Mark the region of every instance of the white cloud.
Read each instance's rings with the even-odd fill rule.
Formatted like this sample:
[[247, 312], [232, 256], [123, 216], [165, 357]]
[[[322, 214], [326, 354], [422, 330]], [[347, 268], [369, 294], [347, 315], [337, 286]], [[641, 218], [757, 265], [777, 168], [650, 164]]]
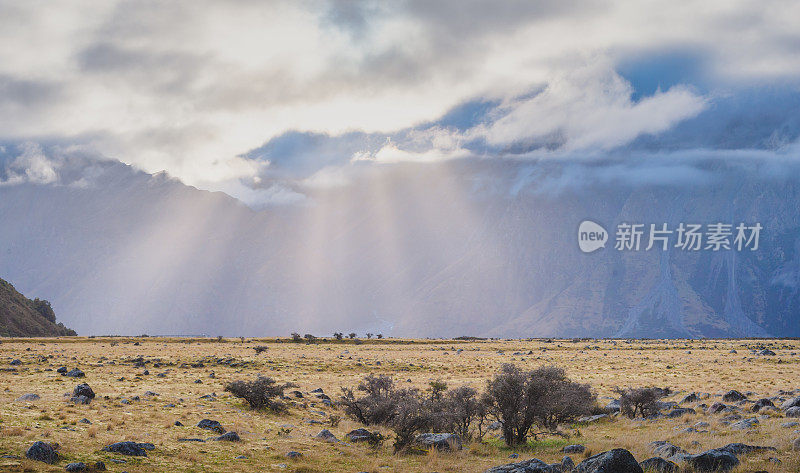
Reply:
[[25, 183], [40, 184], [51, 184], [58, 181], [57, 169], [59, 164], [47, 157], [40, 146], [35, 143], [25, 143], [21, 145], [21, 153], [15, 158], [11, 162], [6, 169], [7, 176], [5, 180], [0, 180], [0, 185], [12, 185]]

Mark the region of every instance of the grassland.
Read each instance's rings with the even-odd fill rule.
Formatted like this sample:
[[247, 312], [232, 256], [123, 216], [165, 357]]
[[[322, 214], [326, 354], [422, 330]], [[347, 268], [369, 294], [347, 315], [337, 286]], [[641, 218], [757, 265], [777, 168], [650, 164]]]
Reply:
[[[62, 471], [69, 461], [104, 461], [110, 471], [228, 472], [269, 471], [324, 472], [480, 472], [489, 467], [511, 462], [509, 455], [516, 451], [520, 460], [535, 457], [551, 463], [561, 460], [563, 444], [583, 443], [588, 452], [573, 457], [576, 463], [591, 454], [618, 447], [629, 449], [639, 461], [654, 456], [647, 445], [653, 440], [667, 440], [693, 453], [735, 442], [777, 447], [777, 451], [745, 456], [736, 471], [800, 472], [800, 453], [790, 449], [797, 430], [779, 426], [787, 420], [779, 412], [750, 430], [738, 431], [721, 424], [719, 415], [696, 414], [679, 418], [646, 421], [617, 418], [586, 425], [563, 426], [570, 438], [541, 436], [526, 449], [510, 451], [491, 433], [483, 443], [471, 443], [458, 453], [393, 454], [390, 442], [378, 448], [360, 444], [322, 442], [312, 437], [326, 427], [339, 438], [359, 425], [343, 417], [342, 412], [310, 396], [294, 400], [287, 414], [254, 411], [222, 390], [226, 382], [266, 375], [282, 382], [295, 382], [304, 393], [320, 387], [335, 400], [342, 386], [354, 387], [366, 373], [389, 374], [404, 385], [424, 388], [431, 380], [442, 379], [451, 387], [470, 385], [480, 389], [504, 362], [531, 369], [549, 363], [565, 368], [572, 379], [591, 384], [605, 404], [615, 387], [668, 386], [676, 393], [666, 400], [679, 400], [689, 392], [709, 392], [708, 404], [729, 389], [737, 389], [756, 399], [800, 388], [800, 340], [617, 341], [598, 340], [506, 341], [392, 340], [308, 344], [264, 339], [104, 338], [63, 338], [59, 339], [2, 339], [0, 358], [0, 455], [18, 456], [0, 459], [0, 471]], [[214, 435], [194, 426], [202, 418], [218, 420], [225, 428], [238, 432], [243, 442], [178, 442], [179, 438], [208, 438]], [[62, 460], [53, 466], [24, 459], [25, 450], [36, 440], [59, 443]], [[154, 443], [147, 457], [127, 457], [100, 451], [104, 445], [123, 440]], [[67, 395], [80, 382], [88, 382], [98, 396], [90, 405], [72, 405]], [[55, 370], [61, 366], [83, 369], [87, 377], [78, 379], [61, 376]], [[701, 420], [710, 422], [709, 433], [684, 433], [680, 430]], [[15, 399], [29, 392], [42, 397], [34, 402], [20, 402]], [[768, 347], [777, 355], [759, 356], [752, 351]], [[285, 457], [289, 450], [304, 454], [298, 461]], [[9, 366], [12, 359], [21, 359], [21, 365]], [[268, 347], [258, 355], [254, 346]], [[781, 460], [780, 465], [768, 460], [769, 456]], [[112, 459], [126, 460], [124, 464], [112, 463]], [[329, 419], [342, 417], [338, 425]]]

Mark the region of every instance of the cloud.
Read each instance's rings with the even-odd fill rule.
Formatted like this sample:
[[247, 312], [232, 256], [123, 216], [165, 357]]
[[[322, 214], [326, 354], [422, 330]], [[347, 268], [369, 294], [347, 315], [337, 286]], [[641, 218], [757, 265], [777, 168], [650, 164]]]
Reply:
[[[775, 86], [794, 91], [800, 82], [799, 31], [791, 20], [800, 14], [800, 6], [793, 2], [693, 1], [659, 7], [635, 2], [608, 0], [599, 3], [454, 0], [377, 3], [372, 1], [332, 2], [180, 0], [168, 3], [127, 1], [53, 3], [0, 1], [0, 142], [69, 142], [152, 173], [163, 170], [191, 185], [243, 194], [254, 178], [285, 172], [286, 187], [331, 166], [347, 166], [357, 152], [377, 163], [450, 159], [467, 155], [524, 154], [534, 149], [607, 150], [668, 132], [707, 110], [712, 99], [750, 87]], [[322, 135], [337, 145], [313, 144], [322, 152], [317, 163], [310, 148], [297, 154], [252, 153], [289, 132], [312, 142]], [[413, 135], [433, 128], [443, 129], [459, 146], [415, 143]], [[658, 70], [659, 64], [672, 64], [663, 80], [641, 74], [642, 69]], [[794, 136], [783, 131], [776, 140]]]

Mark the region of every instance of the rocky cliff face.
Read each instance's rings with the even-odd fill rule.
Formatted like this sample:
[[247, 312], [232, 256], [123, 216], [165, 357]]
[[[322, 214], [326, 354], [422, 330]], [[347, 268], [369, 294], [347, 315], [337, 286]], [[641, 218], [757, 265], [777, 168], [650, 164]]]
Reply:
[[[20, 185], [0, 187], [0, 271], [29, 293], [48, 294], [64, 320], [82, 333], [249, 335], [284, 335], [292, 331], [322, 334], [355, 330], [403, 336], [729, 337], [752, 336], [800, 336], [800, 177], [794, 165], [715, 160], [663, 161], [656, 159], [632, 164], [630, 159], [615, 162], [476, 160], [424, 165], [399, 165], [362, 175], [341, 188], [308, 191], [309, 202], [254, 211], [223, 194], [200, 191], [159, 176], [150, 176], [110, 162], [94, 169], [92, 185]], [[671, 246], [667, 251], [653, 250], [615, 251], [613, 232], [621, 222], [655, 224], [759, 222], [763, 226], [757, 251], [687, 251]], [[612, 233], [606, 248], [585, 255], [577, 246], [577, 227], [585, 218], [597, 222]]]

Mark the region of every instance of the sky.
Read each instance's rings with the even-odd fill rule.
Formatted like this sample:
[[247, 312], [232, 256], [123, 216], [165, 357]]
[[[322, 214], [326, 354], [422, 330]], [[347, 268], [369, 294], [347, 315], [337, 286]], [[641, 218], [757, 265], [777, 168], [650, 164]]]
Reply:
[[470, 157], [536, 159], [587, 158], [623, 155], [635, 160], [652, 153], [684, 155], [703, 152], [770, 153], [789, 159], [797, 155], [800, 121], [800, 3], [789, 1], [482, 1], [208, 1], [0, 1], [0, 156], [6, 156], [0, 186], [26, 182], [57, 185], [64, 157], [79, 154], [93, 160], [117, 160], [150, 173], [162, 172], [201, 189], [221, 190], [254, 207], [300, 203], [306, 198], [301, 189], [340, 186], [361, 169], [404, 162], [432, 162]]

